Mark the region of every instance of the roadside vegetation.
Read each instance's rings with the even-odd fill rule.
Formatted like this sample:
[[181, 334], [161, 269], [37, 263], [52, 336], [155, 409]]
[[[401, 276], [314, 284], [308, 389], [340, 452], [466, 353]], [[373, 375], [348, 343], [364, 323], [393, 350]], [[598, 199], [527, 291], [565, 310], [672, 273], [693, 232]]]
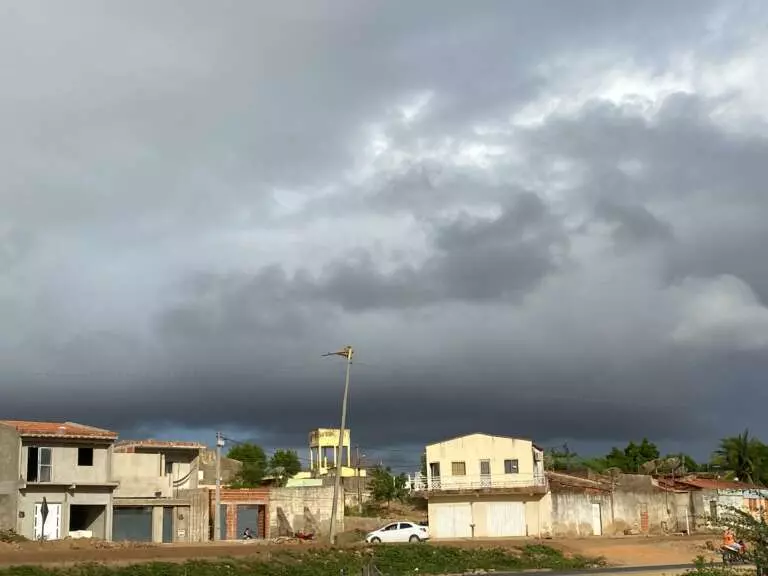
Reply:
[[[729, 480], [738, 480], [752, 484], [768, 485], [768, 445], [750, 434], [749, 429], [740, 434], [722, 438], [712, 454], [708, 462], [698, 463], [688, 454], [680, 453], [662, 455], [657, 445], [645, 438], [638, 442], [630, 441], [624, 448], [614, 447], [604, 456], [592, 457], [584, 457], [570, 450], [567, 443], [557, 447], [551, 447], [545, 451], [546, 470], [565, 472], [590, 471], [601, 474], [613, 471], [631, 474], [650, 474], [654, 473], [683, 475], [687, 473], [714, 473]], [[422, 474], [426, 474], [426, 462], [422, 457]]]
[[694, 561], [695, 567], [686, 571], [685, 576], [744, 576], [744, 570], [736, 570], [735, 568], [710, 561], [708, 562], [703, 556], [699, 556]]
[[247, 576], [338, 576], [342, 573], [352, 576], [360, 573], [367, 566], [372, 564], [386, 576], [453, 574], [476, 570], [509, 570], [542, 569], [575, 570], [604, 565], [603, 560], [578, 557], [566, 557], [562, 552], [544, 545], [530, 545], [517, 548], [482, 548], [466, 549], [448, 546], [418, 545], [392, 545], [367, 548], [309, 550], [301, 552], [287, 550], [270, 552], [267, 556], [246, 559], [222, 559], [214, 561], [191, 561], [184, 563], [148, 563], [123, 566], [95, 564], [61, 567], [16, 567], [0, 569], [0, 576]]

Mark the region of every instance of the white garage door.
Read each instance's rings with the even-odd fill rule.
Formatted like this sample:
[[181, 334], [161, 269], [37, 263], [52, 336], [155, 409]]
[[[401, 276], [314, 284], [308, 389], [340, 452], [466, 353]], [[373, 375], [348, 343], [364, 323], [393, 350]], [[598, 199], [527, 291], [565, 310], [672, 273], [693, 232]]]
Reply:
[[523, 502], [489, 502], [487, 510], [487, 533], [489, 537], [526, 536], [525, 505]]
[[436, 517], [433, 523], [430, 518], [430, 533], [433, 538], [469, 538], [472, 534], [471, 528], [472, 520], [471, 507], [469, 503], [454, 503], [450, 504], [439, 504], [435, 506]]

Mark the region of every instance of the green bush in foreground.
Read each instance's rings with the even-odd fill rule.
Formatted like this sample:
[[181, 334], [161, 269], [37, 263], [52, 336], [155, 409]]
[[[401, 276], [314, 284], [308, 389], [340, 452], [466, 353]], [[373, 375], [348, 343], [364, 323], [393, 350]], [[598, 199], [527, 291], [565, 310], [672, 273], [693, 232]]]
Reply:
[[732, 567], [713, 563], [715, 562], [707, 562], [703, 556], [698, 556], [694, 561], [694, 568], [686, 571], [685, 576], [744, 576], [745, 572], [743, 569], [737, 570]]
[[62, 568], [30, 567], [16, 567], [0, 570], [0, 576], [300, 576], [339, 576], [342, 569], [350, 576], [360, 574], [362, 568], [372, 560], [385, 576], [400, 576], [418, 574], [441, 574], [462, 572], [475, 569], [492, 570], [519, 570], [535, 568], [580, 569], [602, 565], [603, 561], [578, 557], [567, 558], [559, 551], [544, 545], [531, 545], [513, 549], [490, 548], [463, 549], [458, 547], [425, 545], [375, 546], [370, 553], [361, 549], [315, 550], [300, 552], [286, 550], [273, 552], [269, 559], [220, 559], [213, 561], [191, 561], [184, 563], [149, 563], [121, 566], [93, 564]]

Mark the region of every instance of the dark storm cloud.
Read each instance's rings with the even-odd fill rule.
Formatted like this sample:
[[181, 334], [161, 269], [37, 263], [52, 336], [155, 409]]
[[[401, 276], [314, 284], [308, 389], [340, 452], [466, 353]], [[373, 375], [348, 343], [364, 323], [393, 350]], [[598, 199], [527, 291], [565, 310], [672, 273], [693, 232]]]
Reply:
[[449, 223], [436, 225], [433, 234], [434, 255], [421, 266], [398, 269], [392, 273], [379, 273], [369, 261], [332, 264], [311, 291], [321, 297], [339, 303], [349, 310], [418, 306], [453, 300], [491, 301], [522, 296], [558, 266], [552, 253], [558, 244], [568, 244], [560, 222], [549, 213], [547, 208], [538, 197], [532, 194], [522, 194], [497, 217], [485, 218], [463, 217]]
[[[358, 441], [373, 448], [417, 444], [474, 431], [605, 443], [646, 436], [672, 443], [708, 439], [749, 426], [760, 434], [768, 325], [768, 280], [761, 252], [766, 244], [768, 131], [750, 74], [761, 41], [752, 24], [765, 15], [764, 4], [693, 1], [663, 2], [418, 2], [333, 1], [258, 3], [219, 2], [43, 3], [32, 0], [7, 7], [0, 21], [0, 62], [9, 77], [0, 85], [0, 203], [0, 381], [4, 382], [2, 416], [77, 420], [122, 430], [231, 427], [268, 438], [273, 445], [304, 445], [307, 429], [337, 423], [344, 363], [319, 356], [349, 342], [357, 348], [349, 422]], [[726, 391], [755, 400], [732, 409]], [[687, 90], [670, 96], [669, 78]], [[752, 116], [748, 122], [730, 119], [736, 110]], [[422, 109], [409, 111], [427, 93]]]
[[[329, 264], [317, 279], [302, 270], [290, 277], [277, 265], [268, 266], [251, 277], [202, 275], [189, 280], [195, 288], [191, 300], [161, 319], [162, 326], [176, 332], [197, 333], [246, 334], [250, 330], [267, 330], [276, 337], [288, 335], [295, 337], [301, 329], [302, 308], [308, 303], [327, 302], [354, 312], [372, 309], [417, 307], [449, 302], [453, 300], [483, 302], [518, 299], [558, 267], [555, 251], [567, 252], [567, 237], [559, 220], [551, 214], [539, 197], [530, 193], [521, 193], [497, 217], [472, 217], [465, 215], [446, 222], [436, 222], [430, 226], [434, 255], [421, 265], [399, 267], [392, 272], [380, 272], [368, 253], [350, 254], [346, 259]], [[303, 316], [305, 326], [310, 322], [311, 314]]]
[[[446, 437], [479, 431], [536, 438], [570, 438], [579, 441], [615, 440], [646, 435], [651, 428], [657, 441], [691, 440], [717, 429], [711, 414], [694, 409], [690, 402], [695, 398], [695, 406], [723, 397], [709, 394], [714, 379], [706, 373], [713, 365], [735, 367], [745, 359], [697, 359], [702, 363], [695, 369], [668, 361], [657, 367], [634, 367], [634, 377], [605, 363], [569, 373], [541, 366], [504, 366], [502, 371], [480, 369], [476, 366], [451, 364], [451, 375], [440, 369], [393, 370], [387, 365], [360, 364], [353, 367], [349, 418], [357, 442], [370, 447], [437, 441]], [[187, 414], [182, 420], [186, 426], [205, 428], [222, 424], [232, 429], [254, 429], [287, 445], [304, 446], [308, 421], [317, 426], [333, 426], [339, 418], [339, 396], [343, 382], [343, 365], [310, 360], [294, 370], [301, 378], [282, 372], [279, 360], [273, 359], [274, 366], [252, 367], [246, 375], [219, 368], [215, 374], [190, 373], [177, 380], [156, 380], [151, 387], [136, 389], [126, 382], [105, 393], [91, 392], [87, 403], [77, 394], [56, 395], [56, 406], [40, 406], [35, 410], [42, 418], [55, 418], [64, 411], [72, 418], [127, 431], [135, 427], [135, 412], [141, 412], [146, 422], [179, 424], [179, 414]], [[649, 391], [657, 379], [680, 384], [656, 398]], [[695, 384], [683, 381], [694, 373], [699, 380]], [[312, 385], [307, 387], [305, 379], [312, 372]], [[78, 388], [76, 383], [68, 383], [70, 390]], [[388, 430], [384, 444], [381, 430]]]

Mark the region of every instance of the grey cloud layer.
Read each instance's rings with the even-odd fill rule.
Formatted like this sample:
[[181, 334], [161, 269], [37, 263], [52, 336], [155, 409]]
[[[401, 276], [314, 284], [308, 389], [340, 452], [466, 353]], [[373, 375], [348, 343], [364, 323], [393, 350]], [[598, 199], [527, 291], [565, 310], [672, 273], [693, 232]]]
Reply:
[[[532, 124], [516, 125], [509, 118], [552, 95], [567, 100], [639, 68], [654, 82], [673, 70], [673, 56], [690, 52], [700, 65], [728, 62], [750, 43], [742, 39], [767, 11], [757, 2], [745, 18], [722, 2], [548, 2], [484, 2], [283, 2], [276, 4], [141, 2], [109, 7], [97, 2], [18, 3], [0, 21], [0, 59], [10, 76], [0, 89], [0, 203], [0, 314], [0, 381], [5, 383], [3, 416], [77, 419], [130, 431], [141, 426], [237, 426], [300, 444], [307, 429], [336, 421], [341, 367], [317, 356], [348, 342], [358, 347], [351, 415], [356, 434], [365, 444], [409, 444], [478, 429], [536, 437], [613, 441], [645, 434], [674, 442], [713, 437], [748, 425], [760, 433], [759, 401], [731, 412], [722, 390], [761, 397], [760, 376], [768, 366], [761, 335], [768, 334], [768, 278], [761, 253], [766, 244], [768, 132], [763, 115], [749, 126], [726, 126], [717, 113], [741, 106], [740, 91], [716, 95], [690, 90], [658, 94], [651, 114], [635, 102], [589, 97], [573, 111], [554, 113]], [[399, 110], [424, 92], [432, 95], [420, 116], [407, 122]], [[298, 207], [277, 216], [276, 189], [298, 194]], [[370, 154], [372, 129], [387, 142], [379, 156]]]

